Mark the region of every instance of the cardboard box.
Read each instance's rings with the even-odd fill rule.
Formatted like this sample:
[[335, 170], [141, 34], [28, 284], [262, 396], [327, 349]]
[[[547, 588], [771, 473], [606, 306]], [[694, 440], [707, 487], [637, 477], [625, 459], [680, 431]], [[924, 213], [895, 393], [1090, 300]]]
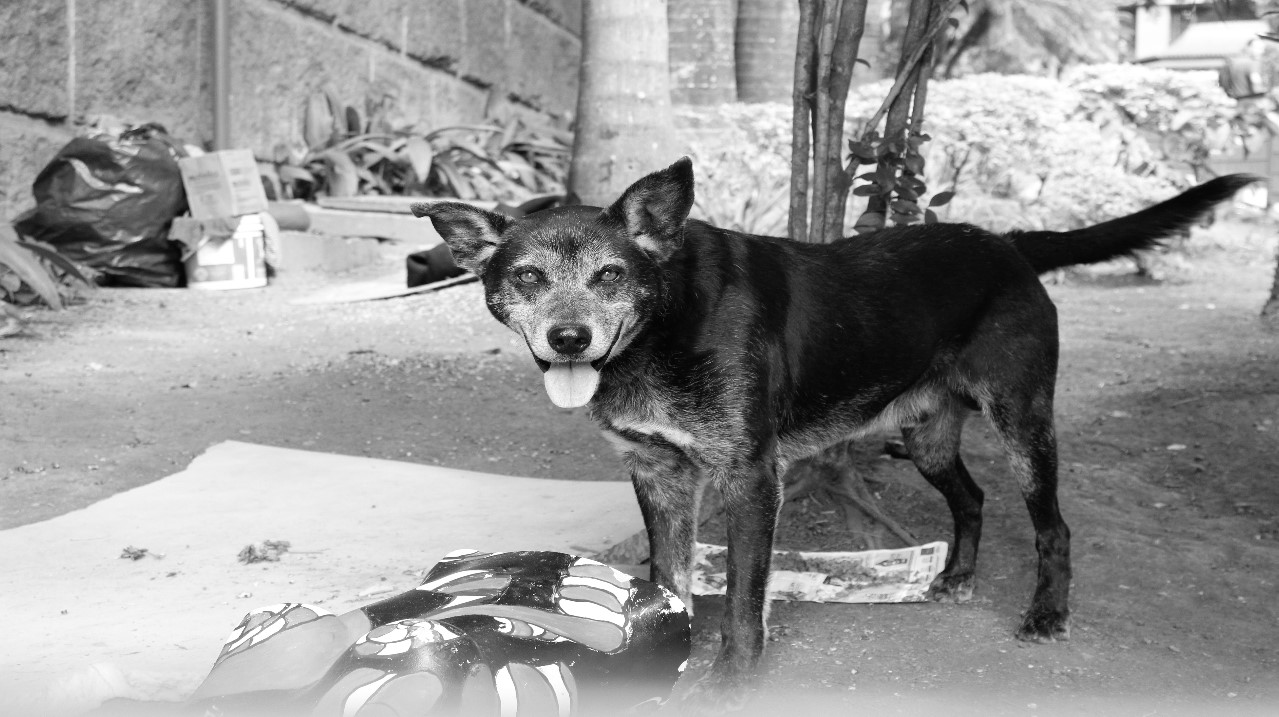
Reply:
[[199, 220], [259, 213], [267, 210], [267, 201], [252, 150], [238, 149], [214, 152], [198, 156], [179, 159], [179, 164], [192, 217]]

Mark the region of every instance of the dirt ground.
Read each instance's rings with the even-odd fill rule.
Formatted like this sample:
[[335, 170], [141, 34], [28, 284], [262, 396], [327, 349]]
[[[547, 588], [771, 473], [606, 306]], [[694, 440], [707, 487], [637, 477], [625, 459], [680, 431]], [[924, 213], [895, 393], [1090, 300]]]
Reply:
[[[1116, 266], [1049, 286], [1061, 314], [1063, 348], [1057, 404], [1063, 510], [1074, 536], [1073, 634], [1070, 643], [1030, 646], [1011, 637], [1034, 586], [1034, 546], [1028, 516], [991, 435], [978, 417], [969, 426], [965, 460], [988, 496], [977, 596], [970, 604], [873, 606], [776, 603], [760, 705], [795, 711], [796, 699], [887, 714], [946, 711], [977, 704], [984, 715], [1092, 712], [1103, 714], [1262, 714], [1279, 704], [1279, 337], [1261, 330], [1256, 318], [1273, 272], [1274, 227], [1223, 221], [1193, 237], [1177, 281], [1155, 284], [1132, 279]], [[0, 529], [43, 520], [174, 473], [213, 443], [229, 439], [510, 474], [586, 480], [624, 480], [617, 461], [582, 410], [557, 410], [545, 397], [538, 372], [520, 344], [486, 314], [478, 284], [386, 301], [324, 306], [293, 306], [288, 301], [352, 276], [286, 275], [267, 289], [236, 292], [105, 290], [62, 313], [35, 311], [27, 333], [0, 341]], [[881, 439], [864, 442], [863, 464], [884, 508], [922, 540], [950, 539], [950, 520], [940, 497], [903, 461], [878, 456]], [[791, 505], [780, 543], [789, 548], [849, 548], [823, 526], [823, 506]], [[718, 599], [699, 599], [694, 667], [704, 666], [717, 641]]]

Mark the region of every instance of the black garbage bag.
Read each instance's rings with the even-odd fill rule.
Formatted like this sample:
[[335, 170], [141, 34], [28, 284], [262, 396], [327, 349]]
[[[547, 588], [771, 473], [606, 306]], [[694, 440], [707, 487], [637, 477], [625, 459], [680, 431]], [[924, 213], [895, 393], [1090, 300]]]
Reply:
[[431, 249], [411, 254], [406, 257], [407, 281], [407, 287], [410, 288], [450, 278], [464, 274], [465, 270], [458, 267], [448, 246], [441, 243]]
[[63, 256], [99, 271], [98, 284], [141, 287], [177, 287], [185, 280], [178, 246], [167, 239], [170, 221], [187, 211], [187, 202], [176, 157], [185, 156], [180, 147], [159, 125], [147, 124], [122, 134], [119, 138], [76, 138], [63, 147], [35, 179], [32, 190], [38, 205], [16, 218], [14, 228], [21, 234], [54, 246]]

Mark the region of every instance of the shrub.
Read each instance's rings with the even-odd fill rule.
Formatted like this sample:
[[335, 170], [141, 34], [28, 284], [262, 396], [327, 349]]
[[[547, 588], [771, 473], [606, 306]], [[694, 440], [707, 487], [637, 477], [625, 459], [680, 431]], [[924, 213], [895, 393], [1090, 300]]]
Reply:
[[1229, 148], [1237, 136], [1248, 131], [1237, 119], [1237, 104], [1220, 88], [1215, 72], [1190, 72], [1131, 65], [1112, 64], [1076, 67], [1066, 74], [1062, 81], [1078, 93], [1081, 101], [1076, 113], [1103, 128], [1111, 128], [1136, 159], [1144, 153], [1152, 153], [1162, 164], [1185, 164], [1200, 172], [1212, 154]]
[[[1072, 109], [1078, 105], [1078, 96], [1054, 80], [1038, 77], [984, 74], [930, 83], [923, 128], [933, 139], [923, 147], [927, 161], [926, 181], [932, 189], [955, 188], [960, 191], [977, 191], [1003, 197], [1015, 196], [1014, 170], [1029, 168], [1039, 173], [1046, 170], [1043, 147], [1055, 130], [1070, 117]], [[849, 97], [848, 113], [859, 127], [877, 108], [892, 84], [886, 81], [858, 87]]]
[[441, 196], [504, 201], [518, 205], [539, 194], [563, 194], [567, 176], [571, 137], [555, 130], [530, 128], [520, 119], [424, 130], [411, 124], [392, 125], [393, 97], [366, 98], [365, 110], [343, 104], [331, 87], [311, 94], [305, 105], [302, 122], [303, 149], [294, 152], [284, 145], [275, 148], [274, 175], [267, 178], [277, 196], [304, 198], [364, 194]]
[[723, 228], [753, 234], [775, 236], [786, 235], [790, 174], [790, 107], [779, 104], [726, 104], [717, 106], [678, 108], [677, 117], [689, 136], [689, 153], [696, 166], [697, 178], [693, 216]]
[[[955, 189], [955, 201], [939, 213], [945, 221], [970, 221], [995, 229], [1035, 227], [1074, 228], [1131, 212], [1165, 198], [1190, 183], [1193, 168], [1232, 143], [1241, 128], [1231, 123], [1235, 104], [1216, 87], [1214, 76], [1127, 65], [1099, 65], [1078, 68], [1062, 81], [1043, 77], [986, 74], [930, 83], [924, 129], [933, 138], [923, 146], [926, 184], [932, 193]], [[749, 216], [763, 205], [781, 207], [781, 218], [773, 223], [784, 228], [789, 169], [791, 108], [781, 103], [682, 108], [678, 119], [695, 133], [694, 152], [702, 180], [714, 175], [715, 183], [699, 180], [698, 189], [715, 218]], [[848, 100], [846, 136], [852, 137], [879, 105], [892, 83], [884, 81], [853, 88]], [[849, 229], [864, 200], [854, 196]], [[717, 140], [704, 128], [726, 127]], [[781, 197], [761, 202], [760, 195]]]
[[7, 225], [0, 225], [0, 339], [22, 332], [25, 318], [15, 307], [43, 303], [54, 309], [61, 309], [66, 302], [76, 297], [80, 288], [92, 284], [87, 272], [60, 254], [51, 246], [31, 240], [24, 240]]

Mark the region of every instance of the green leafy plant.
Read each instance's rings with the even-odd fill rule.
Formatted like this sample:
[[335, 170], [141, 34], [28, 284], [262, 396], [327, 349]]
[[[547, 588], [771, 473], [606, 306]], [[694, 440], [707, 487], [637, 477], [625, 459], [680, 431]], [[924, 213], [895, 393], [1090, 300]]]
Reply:
[[46, 244], [21, 238], [7, 225], [0, 225], [0, 338], [21, 333], [25, 317], [16, 307], [43, 303], [54, 309], [60, 309], [70, 300], [77, 296], [79, 289], [92, 283], [87, 270], [78, 266]]
[[1090, 65], [1071, 69], [1063, 81], [1080, 96], [1077, 113], [1105, 130], [1110, 130], [1123, 145], [1127, 161], [1139, 170], [1147, 155], [1153, 153], [1158, 162], [1188, 165], [1198, 174], [1205, 174], [1210, 157], [1251, 134], [1250, 126], [1256, 123], [1239, 112], [1240, 104], [1228, 97], [1220, 86], [1215, 72], [1189, 72], [1130, 65]]
[[[881, 227], [890, 219], [897, 223], [938, 220], [937, 209], [947, 205], [955, 193], [1006, 196], [1017, 193], [1018, 173], [1028, 168], [1043, 168], [1043, 162], [1037, 162], [1043, 142], [1068, 118], [1078, 99], [1058, 82], [1045, 78], [992, 75], [980, 75], [957, 80], [933, 81], [928, 84], [928, 134], [910, 128], [903, 139], [886, 143], [872, 131], [868, 141], [850, 145], [854, 171], [861, 165], [874, 165], [874, 171], [865, 171], [856, 178], [866, 184], [854, 187], [854, 196], [886, 196], [897, 187], [884, 182], [900, 173], [905, 194], [887, 200], [890, 217], [864, 216], [860, 221], [859, 232]], [[848, 113], [862, 123], [875, 112], [888, 88], [886, 81], [857, 88], [849, 100]], [[921, 207], [919, 197], [926, 186], [947, 187]], [[888, 160], [886, 170], [879, 167], [881, 157]]]
[[[917, 148], [929, 162], [906, 167], [906, 177], [924, 168], [928, 186], [948, 187], [922, 209], [927, 222], [929, 208], [937, 214], [956, 194], [968, 198], [947, 212], [945, 218], [973, 220], [998, 214], [1001, 226], [1011, 221], [1008, 200], [1021, 206], [1017, 226], [1071, 228], [1135, 211], [1188, 185], [1194, 171], [1193, 156], [1202, 163], [1231, 139], [1213, 133], [1222, 127], [1229, 134], [1228, 112], [1233, 104], [1203, 78], [1151, 68], [1094, 65], [1062, 81], [1044, 77], [981, 75], [930, 83], [928, 101], [930, 143], [906, 146], [907, 155]], [[867, 117], [880, 102], [886, 88], [879, 83], [858, 88], [848, 103], [850, 117]], [[873, 157], [863, 147], [852, 152], [862, 162]], [[854, 188], [854, 194], [864, 196], [880, 190]], [[873, 182], [877, 175], [863, 171], [860, 181]]]
[[14, 230], [6, 225], [0, 225], [0, 299], [11, 305], [30, 305], [42, 302], [52, 308], [61, 309], [67, 300], [74, 297], [79, 287], [92, 284], [87, 271], [73, 263], [50, 246], [40, 242], [20, 238]]
[[787, 233], [788, 197], [791, 174], [790, 159], [790, 108], [780, 104], [731, 104], [703, 106], [682, 106], [675, 109], [676, 119], [689, 141], [687, 148], [696, 168], [698, 181], [695, 195], [694, 216], [721, 227], [756, 235], [781, 236]]
[[[1186, 157], [1216, 154], [1239, 140], [1227, 113], [1238, 111], [1210, 77], [1142, 67], [1108, 66], [1085, 67], [1061, 80], [1044, 77], [988, 74], [928, 82], [928, 132], [910, 133], [899, 142], [885, 142], [881, 136], [849, 146], [853, 183], [850, 217], [858, 217], [869, 198], [889, 187], [905, 191], [888, 203], [888, 212], [864, 218], [859, 230], [868, 231], [894, 222], [969, 221], [995, 229], [1026, 228], [1073, 228], [1134, 211], [1173, 194], [1193, 181], [1193, 168]], [[789, 177], [791, 108], [781, 103], [682, 108], [676, 119], [698, 138], [694, 154], [700, 173], [707, 160], [723, 176], [740, 175], [735, 186], [745, 188], [776, 173]], [[882, 102], [890, 84], [889, 80], [854, 87], [848, 99], [846, 129], [864, 126]], [[699, 182], [699, 205], [714, 206], [715, 217], [747, 216], [759, 208], [750, 191], [729, 191], [715, 196]], [[761, 170], [740, 158], [735, 164], [697, 153], [696, 148], [731, 149], [739, 156], [780, 158], [761, 176]], [[881, 156], [902, 167], [899, 174], [879, 169]], [[849, 219], [844, 234], [854, 233], [857, 222]], [[716, 143], [707, 138], [715, 132], [725, 136]], [[1202, 149], [1188, 150], [1197, 141]]]
[[453, 126], [424, 131], [412, 125], [393, 128], [389, 115], [395, 98], [381, 95], [376, 101], [366, 100], [364, 110], [342, 104], [331, 88], [314, 93], [308, 100], [304, 111], [302, 133], [305, 151], [293, 152], [283, 145], [275, 150], [273, 183], [278, 196], [311, 199], [320, 196], [353, 196], [359, 194], [450, 196], [465, 199], [487, 199], [519, 204], [538, 194], [562, 194], [567, 177], [571, 137], [559, 131], [531, 128], [518, 118], [502, 122]]
[[788, 164], [779, 155], [764, 151], [742, 151], [751, 144], [740, 130], [731, 129], [713, 136], [689, 143], [689, 152], [697, 167], [698, 181], [693, 215], [719, 227], [754, 235], [777, 236], [786, 233], [787, 201], [790, 178]]
[[855, 176], [855, 180], [865, 182], [853, 189], [854, 196], [881, 197], [888, 212], [865, 211], [859, 216], [852, 229], [858, 233], [866, 233], [884, 228], [889, 220], [895, 225], [909, 225], [917, 222], [936, 223], [939, 219], [934, 209], [948, 204], [956, 192], [952, 189], [934, 194], [922, 208], [920, 202], [927, 190], [925, 175], [925, 158], [920, 148], [932, 137], [926, 133], [908, 130], [904, 141], [885, 141], [876, 131], [871, 131], [861, 140], [850, 140], [849, 172], [855, 172], [859, 166], [874, 166], [873, 170]]

